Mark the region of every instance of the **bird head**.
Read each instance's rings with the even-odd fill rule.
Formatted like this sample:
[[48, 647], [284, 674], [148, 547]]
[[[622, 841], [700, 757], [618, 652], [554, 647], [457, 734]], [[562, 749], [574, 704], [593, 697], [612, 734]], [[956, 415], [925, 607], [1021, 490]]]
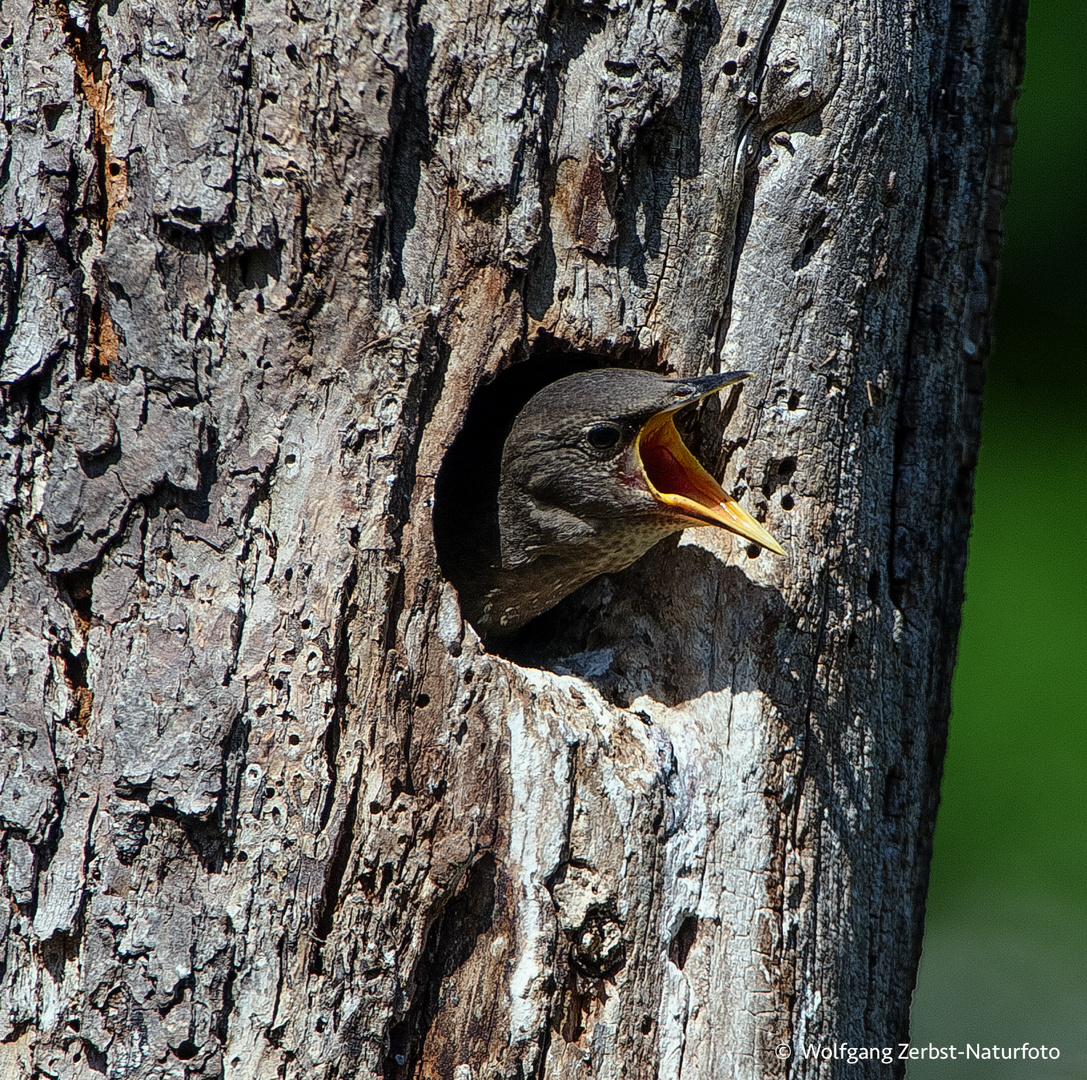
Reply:
[[767, 531], [729, 496], [688, 450], [675, 427], [674, 416], [681, 410], [749, 376], [746, 371], [681, 380], [629, 369], [599, 369], [559, 379], [536, 394], [518, 415], [504, 444], [499, 495], [499, 518], [503, 565], [516, 566], [531, 562], [545, 554], [609, 564], [593, 573], [622, 569], [665, 535], [690, 527], [715, 525], [781, 555], [785, 552]]

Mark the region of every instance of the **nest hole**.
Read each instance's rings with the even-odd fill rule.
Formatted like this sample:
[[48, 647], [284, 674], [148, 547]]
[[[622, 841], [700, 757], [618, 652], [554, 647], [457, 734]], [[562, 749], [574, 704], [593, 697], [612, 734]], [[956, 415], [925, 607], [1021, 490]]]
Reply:
[[[465, 415], [463, 425], [447, 452], [436, 479], [433, 518], [436, 552], [443, 575], [461, 591], [479, 560], [495, 556], [498, 550], [497, 503], [503, 445], [517, 416], [533, 396], [549, 384], [573, 374], [608, 366], [657, 371], [657, 349], [642, 350], [627, 346], [610, 352], [577, 350], [545, 334], [522, 358], [517, 358], [476, 389]], [[485, 642], [491, 652], [524, 662], [542, 655], [555, 631], [543, 615], [506, 640]]]

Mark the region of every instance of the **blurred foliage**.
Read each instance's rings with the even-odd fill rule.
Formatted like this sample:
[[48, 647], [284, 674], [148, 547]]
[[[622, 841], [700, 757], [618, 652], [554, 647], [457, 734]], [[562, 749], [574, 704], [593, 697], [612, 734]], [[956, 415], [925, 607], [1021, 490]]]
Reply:
[[1080, 490], [1087, 463], [1084, 415], [1087, 367], [1083, 322], [1087, 314], [1087, 144], [1077, 135], [1087, 115], [1080, 68], [1087, 37], [1087, 4], [1082, 0], [1030, 0], [1027, 61], [1006, 226], [1004, 269], [996, 326], [996, 350], [990, 362], [962, 629], [945, 774], [932, 871], [925, 948], [913, 1014], [913, 1045], [977, 1042], [1060, 1046], [1058, 1063], [917, 1062], [909, 1078], [1087, 1077], [1087, 504]]
[[[1082, 405], [1087, 385], [1082, 323], [1087, 311], [1087, 183], [1087, 143], [1078, 135], [1087, 116], [1087, 97], [1083, 90], [1081, 73], [1087, 37], [1087, 4], [1082, 0], [1030, 0], [1025, 81], [1018, 109], [1018, 137], [1013, 160], [1013, 180], [1005, 223], [1006, 242], [997, 319], [997, 348], [991, 361], [987, 391], [988, 421], [995, 425], [1014, 421], [1004, 413], [1026, 404], [1042, 411], [1068, 413]], [[1077, 418], [1063, 417], [1070, 425]]]

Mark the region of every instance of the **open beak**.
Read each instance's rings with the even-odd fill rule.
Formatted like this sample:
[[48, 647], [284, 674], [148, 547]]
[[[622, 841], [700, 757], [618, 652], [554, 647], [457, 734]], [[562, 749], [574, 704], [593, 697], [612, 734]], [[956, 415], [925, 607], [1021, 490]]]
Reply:
[[[730, 384], [715, 376], [716, 385], [651, 418], [639, 432], [635, 444], [636, 454], [648, 489], [658, 502], [689, 520], [692, 526], [714, 525], [723, 528], [783, 557], [786, 552], [763, 527], [731, 498], [688, 450], [675, 427], [673, 417], [678, 410]], [[747, 373], [739, 373], [731, 382], [747, 377]]]

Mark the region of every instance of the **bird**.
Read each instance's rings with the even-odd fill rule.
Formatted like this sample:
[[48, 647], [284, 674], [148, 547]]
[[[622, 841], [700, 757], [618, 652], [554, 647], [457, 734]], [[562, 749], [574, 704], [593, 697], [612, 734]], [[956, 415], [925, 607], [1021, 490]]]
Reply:
[[505, 640], [592, 578], [625, 569], [661, 540], [689, 527], [717, 526], [781, 556], [786, 553], [768, 531], [727, 494], [684, 444], [673, 422], [679, 412], [751, 376], [744, 370], [679, 379], [637, 369], [599, 368], [559, 378], [536, 393], [517, 414], [502, 447], [496, 503], [488, 528], [475, 529], [477, 539], [458, 538], [463, 554], [450, 578], [458, 590], [462, 611], [485, 643]]

